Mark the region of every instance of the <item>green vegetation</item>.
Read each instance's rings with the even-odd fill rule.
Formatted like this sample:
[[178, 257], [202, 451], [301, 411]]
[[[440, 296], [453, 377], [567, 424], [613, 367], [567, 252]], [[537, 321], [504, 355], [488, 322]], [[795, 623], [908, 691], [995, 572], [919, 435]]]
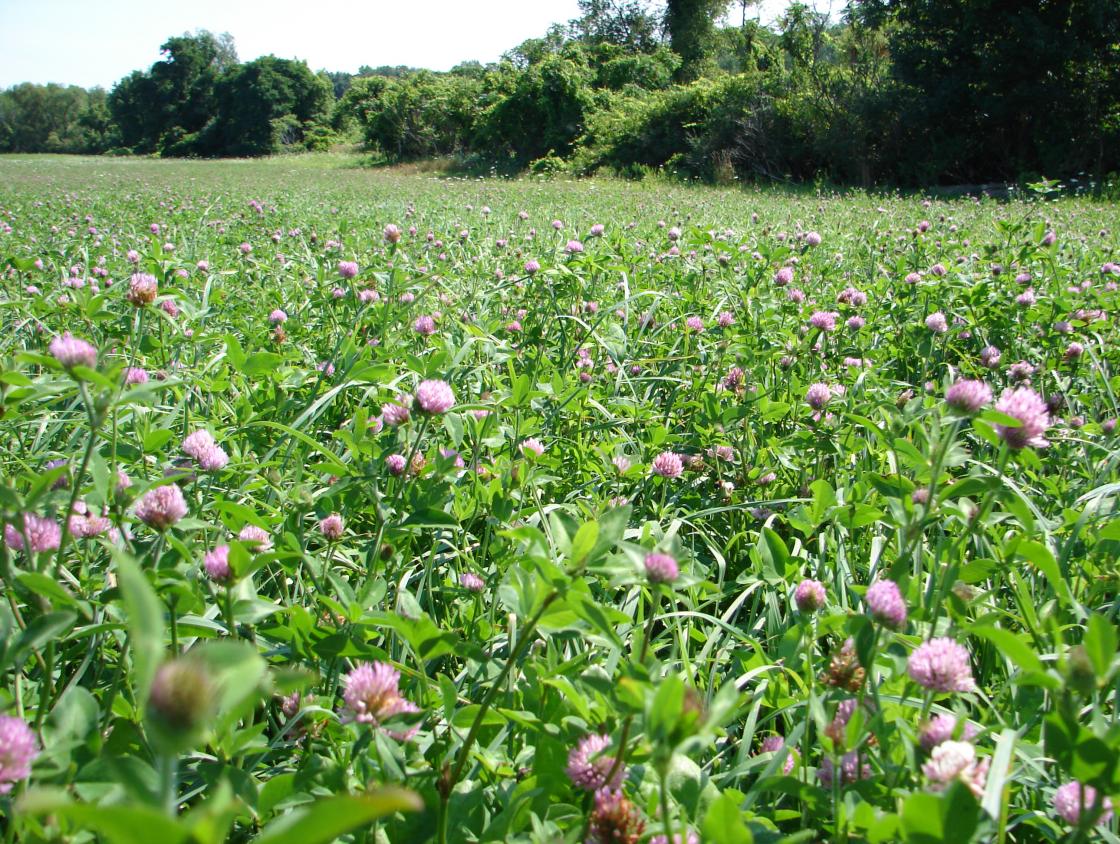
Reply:
[[245, 156], [328, 148], [340, 142], [362, 142], [381, 160], [392, 162], [448, 157], [468, 171], [592, 173], [604, 170], [637, 178], [655, 170], [713, 181], [820, 181], [861, 186], [925, 186], [1076, 178], [1100, 186], [1120, 167], [1120, 6], [1116, 0], [1035, 0], [1003, 4], [986, 0], [851, 0], [833, 20], [797, 2], [770, 28], [748, 18], [751, 0], [667, 0], [581, 0], [581, 17], [511, 49], [498, 64], [464, 63], [443, 74], [395, 66], [313, 74], [303, 63], [269, 57], [239, 65], [231, 39], [204, 32], [172, 38], [163, 45], [164, 59], [123, 79], [109, 92], [25, 85], [0, 93], [0, 151], [131, 152], [190, 157]]
[[386, 844], [598, 844], [862, 842], [920, 844], [1116, 840], [1120, 773], [1118, 601], [1120, 582], [1120, 248], [1114, 207], [1087, 197], [1052, 198], [1044, 183], [1005, 202], [609, 180], [432, 178], [316, 154], [223, 162], [21, 155], [0, 157], [0, 304], [7, 326], [0, 341], [0, 832], [8, 844]]

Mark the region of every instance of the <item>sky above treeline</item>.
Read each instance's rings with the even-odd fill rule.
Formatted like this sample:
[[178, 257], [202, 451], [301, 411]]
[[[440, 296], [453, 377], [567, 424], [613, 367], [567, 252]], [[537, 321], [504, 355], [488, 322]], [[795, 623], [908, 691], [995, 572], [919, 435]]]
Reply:
[[[355, 72], [360, 66], [405, 65], [444, 71], [463, 61], [491, 62], [527, 38], [542, 36], [550, 25], [578, 17], [577, 0], [366, 0], [362, 2], [331, 0], [191, 0], [163, 2], [148, 0], [0, 0], [0, 88], [26, 82], [109, 87], [135, 69], [145, 69], [160, 58], [159, 47], [169, 36], [201, 29], [233, 35], [240, 60], [247, 61], [267, 54], [305, 60], [312, 69]], [[769, 23], [789, 5], [789, 0], [765, 0], [749, 14]], [[730, 19], [739, 21], [738, 2], [732, 5]], [[828, 0], [817, 5], [827, 11]]]

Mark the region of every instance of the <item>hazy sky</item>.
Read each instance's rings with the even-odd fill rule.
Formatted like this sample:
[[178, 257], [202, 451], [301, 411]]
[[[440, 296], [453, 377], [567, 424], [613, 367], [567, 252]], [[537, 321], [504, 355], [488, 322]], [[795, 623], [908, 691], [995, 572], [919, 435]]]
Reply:
[[[0, 88], [25, 81], [110, 86], [134, 69], [145, 69], [159, 59], [159, 46], [170, 36], [197, 29], [232, 33], [242, 61], [271, 53], [280, 57], [305, 59], [313, 70], [356, 71], [360, 65], [409, 65], [443, 71], [464, 60], [492, 61], [524, 39], [542, 35], [550, 24], [577, 17], [577, 0], [261, 0], [34, 0], [0, 0]], [[788, 5], [788, 0], [764, 0], [760, 14], [764, 21], [772, 18]]]

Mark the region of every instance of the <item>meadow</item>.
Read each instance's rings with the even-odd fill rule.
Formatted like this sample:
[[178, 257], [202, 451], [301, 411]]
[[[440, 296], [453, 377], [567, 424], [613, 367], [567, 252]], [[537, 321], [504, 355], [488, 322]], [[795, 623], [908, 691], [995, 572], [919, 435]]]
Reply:
[[464, 179], [437, 172], [364, 169], [340, 156], [208, 162], [22, 156], [0, 158], [0, 507], [5, 539], [0, 549], [0, 815], [4, 842], [371, 844], [386, 842], [950, 842], [1119, 841], [1112, 802], [1120, 793], [1117, 632], [1120, 537], [1117, 312], [1120, 302], [1120, 218], [1115, 205], [1030, 191], [1007, 201], [595, 180]]

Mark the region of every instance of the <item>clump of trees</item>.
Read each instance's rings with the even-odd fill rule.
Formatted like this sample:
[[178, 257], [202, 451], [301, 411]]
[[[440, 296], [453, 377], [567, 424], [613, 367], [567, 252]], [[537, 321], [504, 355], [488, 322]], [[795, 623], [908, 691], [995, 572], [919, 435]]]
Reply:
[[203, 31], [170, 38], [160, 47], [163, 58], [146, 70], [137, 70], [118, 82], [108, 93], [101, 89], [24, 84], [0, 92], [0, 151], [92, 153], [114, 151], [173, 156], [257, 156], [286, 150], [324, 148], [335, 140], [329, 124], [335, 100], [332, 81], [324, 74], [314, 74], [304, 62], [266, 56], [247, 63], [239, 63], [232, 37]]
[[115, 142], [115, 127], [107, 107], [107, 93], [99, 88], [87, 90], [77, 86], [43, 85], [24, 83], [0, 92], [0, 151], [19, 152], [91, 153], [103, 151]]
[[580, 0], [580, 17], [512, 48], [497, 64], [464, 63], [443, 74], [406, 67], [362, 67], [357, 74], [313, 72], [303, 63], [270, 57], [239, 63], [230, 38], [203, 32], [168, 39], [160, 61], [121, 80], [110, 92], [25, 85], [0, 93], [0, 150], [88, 152], [115, 148], [165, 155], [259, 155], [283, 150], [324, 148], [339, 139], [357, 140], [390, 161], [452, 155], [487, 167], [588, 172], [605, 169], [636, 176], [658, 169], [712, 179], [823, 179], [852, 184], [920, 185], [1104, 174], [1120, 169], [1120, 17], [1116, 0], [850, 0], [837, 20], [795, 1], [773, 26], [763, 26], [748, 13], [758, 0]]
[[146, 71], [136, 71], [115, 85], [107, 101], [115, 123], [120, 127], [122, 145], [133, 151], [176, 156], [256, 156], [293, 148], [313, 148], [329, 141], [328, 121], [334, 101], [332, 80], [313, 73], [304, 62], [266, 56], [247, 63], [239, 63], [231, 37], [204, 32], [171, 38], [160, 48], [164, 58]]
[[656, 168], [713, 179], [825, 179], [852, 184], [924, 185], [1086, 174], [1098, 177], [1120, 168], [1120, 17], [1115, 0], [1028, 0], [1010, 5], [979, 0], [851, 0], [836, 20], [795, 2], [773, 27], [764, 27], [747, 14], [754, 0], [670, 0], [659, 6], [637, 0], [581, 0], [582, 17], [514, 48], [499, 63], [469, 74], [410, 73], [349, 90], [342, 104], [370, 147], [395, 160], [451, 153], [512, 167], [563, 167], [582, 173], [605, 168], [637, 176]]

